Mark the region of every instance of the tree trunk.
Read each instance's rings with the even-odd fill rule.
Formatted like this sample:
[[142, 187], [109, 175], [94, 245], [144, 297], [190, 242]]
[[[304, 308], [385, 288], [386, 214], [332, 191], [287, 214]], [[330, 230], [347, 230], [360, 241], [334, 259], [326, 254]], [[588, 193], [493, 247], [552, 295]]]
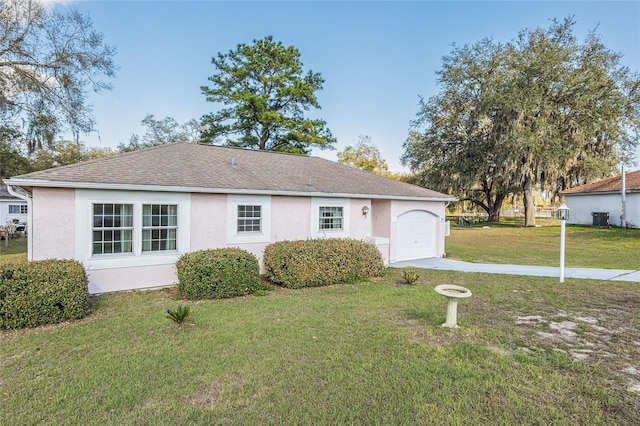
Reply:
[[536, 223], [535, 222], [535, 202], [532, 190], [532, 181], [531, 176], [527, 175], [523, 184], [523, 197], [525, 216], [525, 227], [534, 227]]
[[492, 223], [496, 223], [500, 221], [500, 217], [501, 207], [504, 200], [506, 196], [498, 195], [500, 196], [496, 196], [494, 200], [489, 199], [488, 207], [487, 211], [488, 215], [488, 221]]
[[500, 218], [500, 210], [495, 210], [495, 209], [490, 212], [488, 217], [488, 221], [492, 223], [496, 223], [499, 222]]
[[500, 222], [500, 211], [502, 208], [502, 203], [506, 197], [506, 195], [496, 195], [494, 199], [491, 199], [491, 195], [487, 193], [487, 206], [481, 205], [487, 213], [488, 217], [488, 221], [493, 223]]

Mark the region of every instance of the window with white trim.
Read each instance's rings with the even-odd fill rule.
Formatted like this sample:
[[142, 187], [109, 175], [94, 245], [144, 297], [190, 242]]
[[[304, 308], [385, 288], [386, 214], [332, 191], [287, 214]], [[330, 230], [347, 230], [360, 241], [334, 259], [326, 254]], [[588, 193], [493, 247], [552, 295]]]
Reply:
[[176, 250], [177, 230], [177, 205], [167, 204], [146, 204], [142, 206], [142, 251], [146, 252]]
[[9, 205], [9, 214], [27, 214], [28, 212], [28, 206], [26, 205]]
[[93, 255], [100, 254], [132, 253], [133, 241], [133, 204], [97, 203], [93, 205], [93, 219], [92, 230], [93, 238], [92, 251]]
[[262, 214], [260, 205], [237, 205], [237, 233], [258, 232], [262, 232]]
[[319, 206], [319, 230], [343, 230], [343, 207], [339, 206]]
[[177, 251], [178, 226], [178, 206], [174, 204], [103, 203], [94, 203], [92, 219], [92, 255], [115, 254], [137, 254], [149, 252]]

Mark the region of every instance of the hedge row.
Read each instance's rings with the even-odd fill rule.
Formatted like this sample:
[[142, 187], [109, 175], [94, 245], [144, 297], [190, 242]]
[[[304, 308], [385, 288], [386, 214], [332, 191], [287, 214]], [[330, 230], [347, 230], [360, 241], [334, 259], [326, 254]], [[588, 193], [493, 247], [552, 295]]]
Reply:
[[0, 328], [13, 329], [58, 323], [63, 321], [82, 318], [88, 314], [90, 310], [87, 278], [84, 268], [79, 262], [70, 260], [45, 260], [37, 261], [3, 264], [0, 268]]
[[295, 241], [283, 241], [270, 244], [265, 248], [263, 260], [266, 274], [270, 281], [288, 288], [294, 288], [320, 286], [355, 281], [381, 275], [384, 269], [384, 264], [381, 253], [373, 244], [358, 240], [350, 239], [312, 239]]
[[237, 248], [216, 249], [202, 250], [185, 254], [178, 259], [176, 266], [179, 283], [178, 288], [182, 296], [191, 299], [227, 298], [254, 293], [260, 287], [260, 277], [259, 264], [257, 258], [247, 251]]

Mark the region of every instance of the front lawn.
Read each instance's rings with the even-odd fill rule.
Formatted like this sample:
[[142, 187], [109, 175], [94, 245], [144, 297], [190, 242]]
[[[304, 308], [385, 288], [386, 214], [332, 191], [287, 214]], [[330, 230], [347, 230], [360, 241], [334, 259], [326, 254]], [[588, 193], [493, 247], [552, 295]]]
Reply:
[[10, 238], [8, 241], [8, 247], [6, 247], [7, 243], [4, 239], [0, 240], [0, 263], [4, 262], [25, 261], [27, 260], [27, 239], [25, 236], [21, 236], [17, 238]]
[[[373, 282], [296, 290], [276, 289], [265, 296], [195, 302], [178, 301], [175, 290], [118, 293], [94, 297], [91, 316], [77, 322], [20, 331], [0, 331], [0, 418], [11, 419], [12, 424], [326, 424], [505, 424], [587, 424], [592, 425], [637, 424], [640, 407], [640, 316], [640, 286], [636, 283], [571, 280], [559, 285], [556, 278], [518, 277], [422, 270], [418, 286], [401, 285], [401, 270], [389, 269], [384, 277]], [[443, 329], [447, 302], [432, 289], [440, 283], [453, 283], [470, 288], [474, 296], [459, 303], [458, 330]], [[165, 318], [166, 310], [189, 304], [194, 314], [180, 328]]]
[[[446, 251], [448, 256], [455, 259], [479, 263], [515, 264], [549, 266], [559, 266], [560, 228], [557, 221], [539, 221], [545, 225], [535, 228], [524, 228], [521, 223], [506, 221], [506, 223], [491, 224], [487, 223], [461, 227], [452, 223], [450, 236], [446, 237]], [[617, 269], [638, 269], [640, 262], [640, 229], [598, 228], [588, 226], [566, 225], [566, 258], [565, 263], [567, 267], [583, 267]]]

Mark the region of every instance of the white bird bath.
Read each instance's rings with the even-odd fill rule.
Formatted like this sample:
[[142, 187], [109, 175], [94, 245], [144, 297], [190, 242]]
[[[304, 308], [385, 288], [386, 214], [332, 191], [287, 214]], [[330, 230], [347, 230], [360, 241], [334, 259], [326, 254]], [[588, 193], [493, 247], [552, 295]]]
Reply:
[[443, 284], [434, 288], [436, 292], [445, 296], [448, 300], [446, 321], [442, 326], [443, 327], [458, 328], [457, 321], [457, 305], [458, 299], [470, 297], [472, 294], [470, 290], [461, 286], [450, 284]]

